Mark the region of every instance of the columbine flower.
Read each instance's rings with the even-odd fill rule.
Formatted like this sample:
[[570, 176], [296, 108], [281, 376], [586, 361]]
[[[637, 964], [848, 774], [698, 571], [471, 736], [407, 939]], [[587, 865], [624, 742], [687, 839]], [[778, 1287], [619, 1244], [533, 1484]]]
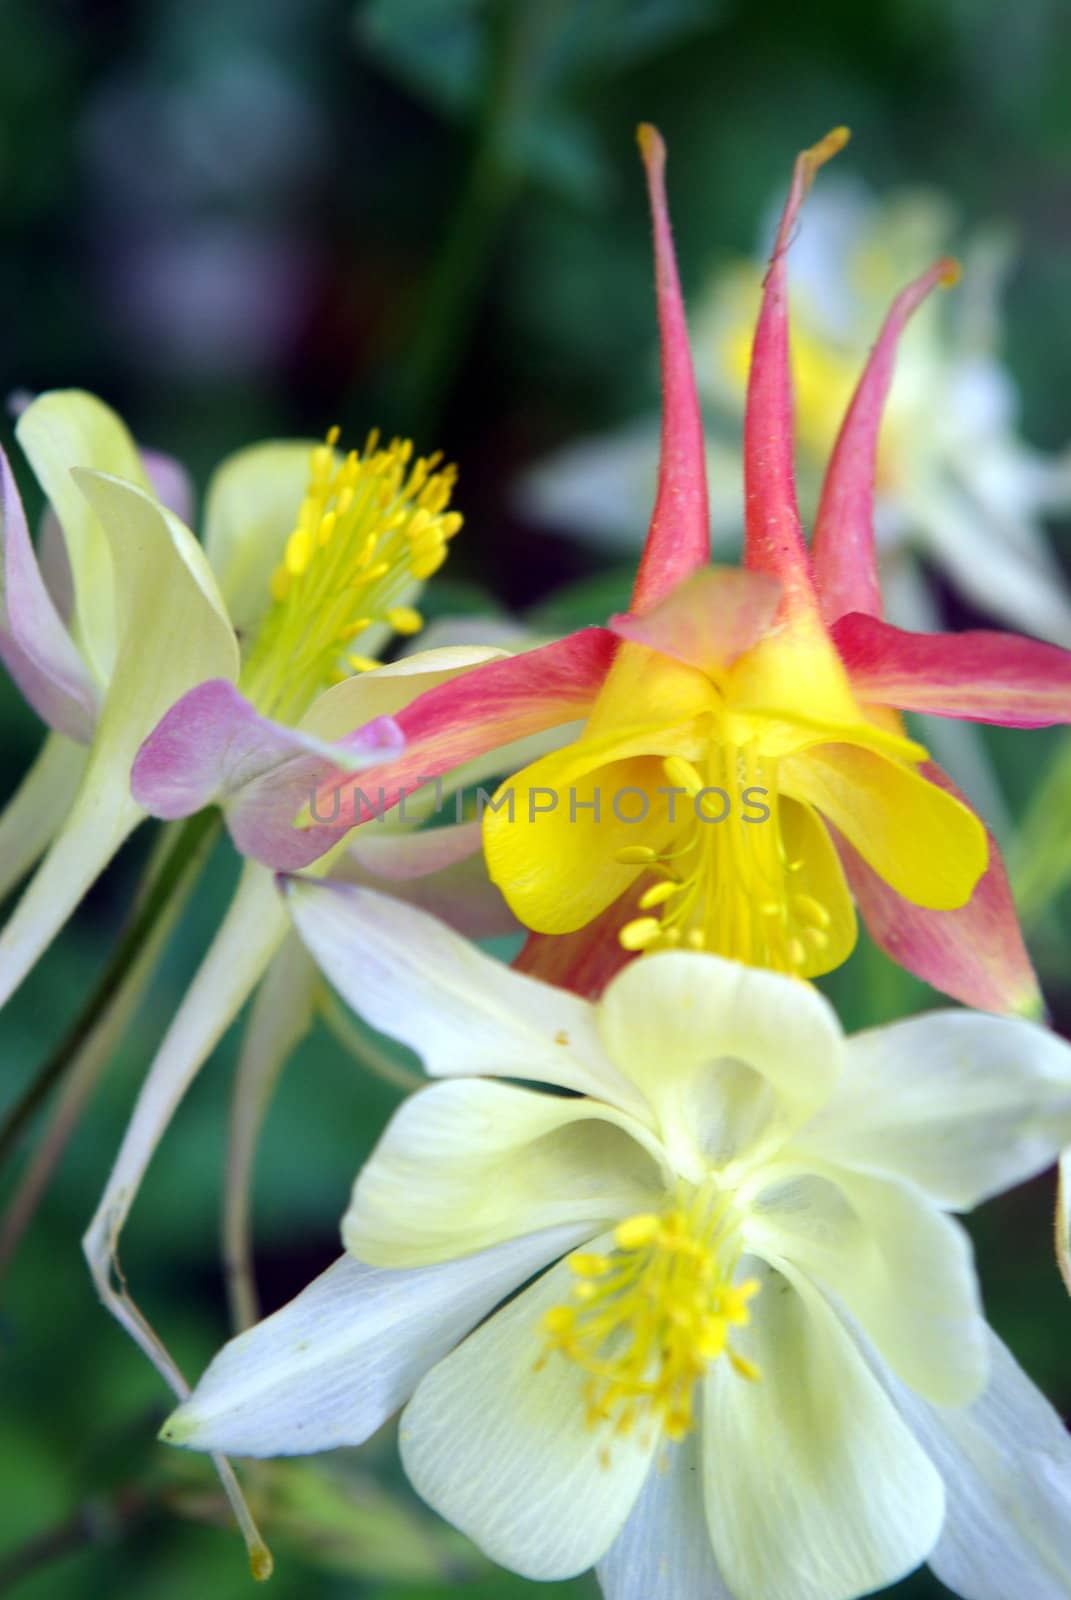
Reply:
[[[844, 1040], [830, 1006], [810, 987], [694, 952], [665, 952], [618, 975], [597, 1007], [496, 964], [421, 913], [357, 889], [292, 882], [294, 919], [327, 973], [373, 1025], [418, 1049], [431, 1073], [456, 1080], [421, 1091], [401, 1108], [360, 1176], [342, 1230], [348, 1254], [287, 1307], [226, 1347], [162, 1431], [170, 1443], [256, 1455], [302, 1453], [363, 1442], [400, 1404], [402, 1461], [418, 1492], [498, 1561], [534, 1579], [563, 1579], [594, 1564], [610, 1600], [690, 1600], [709, 1593], [749, 1600], [846, 1600], [889, 1584], [927, 1558], [943, 1582], [972, 1600], [1019, 1593], [1056, 1598], [1071, 1584], [1071, 1443], [1055, 1415], [985, 1325], [965, 1234], [949, 1217], [1047, 1166], [1071, 1126], [1071, 1049], [1033, 1024], [955, 1012], [929, 1015]], [[505, 1076], [548, 1085], [564, 1095], [489, 1080]]]
[[[654, 211], [665, 414], [659, 492], [629, 614], [544, 648], [473, 670], [398, 712], [405, 754], [365, 775], [391, 801], [409, 785], [534, 732], [584, 716], [580, 738], [510, 779], [485, 817], [485, 849], [492, 877], [523, 924], [551, 937], [526, 957], [536, 970], [592, 993], [606, 980], [618, 936], [617, 965], [631, 952], [680, 944], [809, 977], [842, 962], [856, 938], [850, 888], [876, 941], [901, 963], [959, 1000], [997, 1010], [1036, 1006], [1037, 992], [996, 847], [952, 784], [903, 731], [899, 710], [1028, 727], [1071, 719], [1071, 653], [995, 632], [916, 636], [882, 622], [871, 513], [878, 424], [899, 335], [910, 314], [955, 268], [942, 260], [898, 296], [857, 389], [830, 461], [810, 552], [804, 543], [793, 491], [785, 258], [793, 225], [814, 171], [844, 143], [841, 130], [801, 156], [781, 222], [755, 337], [745, 431], [745, 570], [706, 570], [708, 527], [703, 440], [663, 189], [663, 150], [653, 129], [641, 134]], [[317, 805], [322, 814], [341, 791], [350, 800], [337, 827], [293, 829], [279, 865], [309, 863], [367, 811], [345, 772], [325, 776]]]
[[[877, 531], [892, 618], [906, 627], [933, 627], [932, 612], [908, 557], [913, 550], [932, 560], [970, 601], [1006, 624], [1066, 645], [1071, 641], [1071, 599], [1040, 524], [1042, 515], [1071, 505], [1071, 455], [1049, 461], [1017, 436], [1018, 395], [998, 353], [999, 296], [1010, 258], [1006, 243], [993, 231], [968, 242], [962, 291], [949, 304], [927, 306], [905, 338], [883, 423], [875, 486]], [[792, 257], [789, 276], [793, 305], [792, 355], [797, 413], [797, 462], [801, 499], [809, 517], [817, 508], [823, 471], [862, 360], [891, 294], [919, 262], [946, 249], [953, 223], [940, 197], [917, 191], [894, 194], [879, 203], [862, 185], [834, 182], [817, 197]], [[643, 418], [616, 436], [574, 444], [536, 470], [525, 487], [526, 503], [557, 527], [618, 543], [640, 535], [637, 508], [655, 482], [658, 422]], [[716, 524], [723, 537], [743, 525], [743, 503], [735, 489], [740, 465], [727, 429], [738, 427], [745, 401], [753, 324], [762, 298], [761, 267], [741, 261], [720, 272], [698, 305], [695, 324], [699, 392], [711, 422]]]
[[[398, 443], [337, 459], [334, 435], [310, 454], [308, 445], [282, 442], [246, 450], [222, 465], [209, 491], [203, 549], [175, 513], [152, 493], [142, 460], [120, 419], [91, 395], [72, 392], [43, 395], [20, 416], [17, 435], [59, 520], [71, 581], [71, 623], [65, 623], [37, 563], [10, 467], [2, 461], [4, 591], [0, 654], [32, 705], [61, 738], [87, 746], [84, 759], [52, 739], [17, 799], [8, 837], [22, 871], [53, 836], [53, 844], [0, 938], [0, 1001], [9, 995], [144, 813], [130, 773], [140, 745], [176, 700], [188, 706], [203, 764], [225, 747], [228, 773], [240, 767], [255, 812], [255, 776], [266, 755], [287, 760], [325, 749], [334, 706], [328, 687], [374, 664], [366, 653], [393, 630], [412, 634], [422, 622], [408, 601], [416, 584], [436, 569], [461, 518], [447, 509], [454, 476], [431, 461], [410, 462], [410, 445]], [[386, 716], [370, 721], [370, 749], [398, 749], [398, 731]], [[342, 721], [349, 728], [371, 708], [359, 688]], [[248, 813], [236, 802], [233, 825], [239, 837]], [[223, 780], [201, 802], [228, 798]]]

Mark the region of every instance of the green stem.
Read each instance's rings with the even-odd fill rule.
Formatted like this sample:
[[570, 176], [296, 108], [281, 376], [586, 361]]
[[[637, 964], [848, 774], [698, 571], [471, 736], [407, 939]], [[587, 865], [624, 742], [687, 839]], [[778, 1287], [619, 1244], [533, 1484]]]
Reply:
[[207, 809], [190, 818], [177, 835], [133, 913], [97, 989], [56, 1050], [49, 1056], [0, 1124], [0, 1165], [6, 1159], [29, 1121], [79, 1055], [81, 1047], [108, 1010], [190, 866], [220, 826], [219, 813]]

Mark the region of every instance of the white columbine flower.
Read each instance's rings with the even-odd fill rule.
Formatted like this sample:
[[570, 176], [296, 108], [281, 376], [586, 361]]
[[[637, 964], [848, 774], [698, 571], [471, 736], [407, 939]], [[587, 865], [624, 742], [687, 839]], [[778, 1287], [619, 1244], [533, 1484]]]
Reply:
[[985, 1325], [966, 1234], [949, 1216], [1045, 1168], [1071, 1133], [1071, 1048], [1032, 1024], [962, 1011], [934, 1013], [844, 1039], [830, 1006], [808, 984], [699, 953], [665, 952], [625, 968], [596, 1006], [500, 966], [424, 913], [358, 888], [293, 882], [289, 892], [297, 926], [322, 967], [371, 1024], [418, 1049], [437, 1082], [400, 1108], [358, 1181], [342, 1228], [347, 1254], [288, 1306], [224, 1348], [162, 1433], [173, 1444], [254, 1455], [308, 1452], [363, 1442], [400, 1404], [402, 1460], [417, 1491], [496, 1560], [533, 1579], [562, 1579], [594, 1565], [610, 1600], [847, 1600], [887, 1585], [928, 1558], [941, 1580], [967, 1600], [1065, 1600], [1071, 1589], [1071, 1442], [1058, 1418]]

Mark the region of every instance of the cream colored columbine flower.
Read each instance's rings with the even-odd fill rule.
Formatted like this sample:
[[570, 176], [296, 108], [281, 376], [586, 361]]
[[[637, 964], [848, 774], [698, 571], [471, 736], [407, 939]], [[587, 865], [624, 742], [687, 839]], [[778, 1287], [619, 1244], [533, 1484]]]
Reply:
[[299, 929], [323, 968], [370, 1023], [419, 1050], [430, 1073], [451, 1079], [418, 1093], [399, 1110], [358, 1181], [342, 1228], [347, 1255], [288, 1306], [224, 1348], [162, 1433], [173, 1444], [254, 1455], [301, 1453], [363, 1442], [403, 1402], [402, 1459], [418, 1492], [498, 1561], [534, 1579], [561, 1579], [594, 1565], [611, 1600], [846, 1600], [889, 1584], [927, 1558], [943, 1581], [970, 1600], [1059, 1600], [1071, 1587], [1071, 1444], [1059, 1420], [984, 1324], [967, 1237], [949, 1216], [1045, 1168], [1071, 1130], [1071, 1048], [1035, 1025], [962, 1011], [932, 1014], [844, 1039], [830, 1006], [807, 984], [697, 952], [665, 952], [624, 969], [596, 1006], [498, 965], [426, 914], [358, 888], [292, 881], [289, 900]]

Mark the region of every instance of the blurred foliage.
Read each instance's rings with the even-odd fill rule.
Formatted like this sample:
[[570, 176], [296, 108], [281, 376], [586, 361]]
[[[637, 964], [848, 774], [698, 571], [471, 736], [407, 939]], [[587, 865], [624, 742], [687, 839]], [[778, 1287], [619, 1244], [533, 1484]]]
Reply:
[[[520, 520], [509, 490], [519, 471], [553, 445], [649, 408], [656, 391], [647, 213], [632, 139], [637, 120], [657, 121], [669, 141], [671, 192], [686, 290], [752, 241], [797, 149], [842, 120], [856, 131], [843, 164], [880, 188], [911, 181], [947, 188], [968, 222], [1004, 218], [1017, 229], [1023, 252], [1010, 297], [1007, 356], [1023, 391], [1026, 434], [1051, 448], [1071, 436], [1066, 306], [1071, 296], [1071, 37], [1062, 0], [823, 0], [815, 5], [735, 0], [331, 0], [4, 0], [0, 8], [0, 287], [7, 310], [0, 373], [4, 393], [78, 383], [116, 403], [144, 439], [186, 458], [200, 482], [223, 453], [261, 436], [384, 423], [443, 444], [459, 462], [467, 528], [433, 611], [478, 610], [490, 593], [552, 630], [601, 619], [627, 599], [628, 574], [595, 571], [595, 558]], [[76, 1243], [100, 1191], [140, 1078], [224, 902], [234, 867], [223, 844], [5, 1282], [0, 1320], [6, 1400], [0, 1419], [0, 1568], [20, 1548], [34, 1570], [17, 1585], [26, 1600], [115, 1593], [132, 1600], [249, 1594], [239, 1539], [222, 1523], [208, 1463], [174, 1461], [153, 1439], [168, 1402], [157, 1377], [96, 1304]], [[535, 1588], [490, 1568], [408, 1494], [388, 1430], [353, 1459], [255, 1469], [248, 1479], [277, 1555], [276, 1600], [428, 1600], [447, 1592], [485, 1600], [519, 1600]], [[278, 1306], [332, 1259], [349, 1184], [395, 1100], [319, 1029], [285, 1071], [255, 1175], [259, 1273], [266, 1308]], [[227, 1334], [216, 1241], [232, 1037], [196, 1084], [149, 1175], [123, 1256], [134, 1293], [193, 1375]], [[991, 1319], [1065, 1411], [1071, 1395], [1059, 1326], [1067, 1307], [1049, 1255], [1047, 1179], [983, 1211], [975, 1228]], [[15, 1097], [95, 982], [148, 848], [137, 836], [4, 1015], [5, 1100]], [[937, 1001], [865, 945], [827, 985], [849, 1027]], [[990, 740], [1012, 803], [1021, 815], [1056, 744]], [[4, 791], [13, 788], [39, 738], [33, 719], [6, 682], [0, 688]], [[1055, 1020], [1071, 1021], [1063, 904], [1041, 949]], [[544, 1588], [556, 1600], [594, 1594], [587, 1579]], [[940, 1587], [923, 1575], [896, 1592], [922, 1600]]]

